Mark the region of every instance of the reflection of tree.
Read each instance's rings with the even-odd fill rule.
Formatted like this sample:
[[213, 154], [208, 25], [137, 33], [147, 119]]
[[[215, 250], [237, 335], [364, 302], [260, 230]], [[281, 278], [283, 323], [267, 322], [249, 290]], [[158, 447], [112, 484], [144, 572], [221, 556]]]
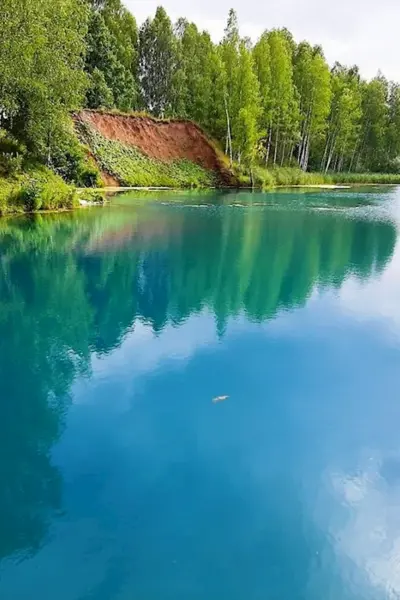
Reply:
[[[395, 240], [395, 230], [390, 224], [352, 220], [333, 214], [307, 211], [271, 211], [262, 213], [255, 209], [242, 212], [236, 208], [227, 209], [214, 216], [213, 221], [205, 212], [193, 216], [193, 211], [187, 215], [179, 245], [169, 245], [171, 279], [170, 316], [177, 320], [206, 304], [213, 310], [219, 323], [224, 322], [228, 316], [244, 311], [253, 319], [259, 321], [274, 317], [278, 310], [303, 305], [316, 285], [339, 287], [350, 273], [363, 278], [374, 268], [382, 269], [393, 251]], [[192, 233], [185, 235], [185, 229]]]
[[70, 387], [77, 373], [87, 369], [88, 349], [88, 332], [91, 324], [87, 301], [83, 295], [81, 275], [72, 256], [43, 250], [38, 236], [28, 252], [22, 252], [18, 239], [5, 239], [0, 251], [0, 436], [2, 447], [0, 457], [0, 559], [16, 551], [33, 550], [39, 546], [46, 530], [49, 512], [60, 507], [60, 479], [57, 470], [50, 462], [50, 449], [59, 436], [62, 417], [67, 404]]
[[209, 210], [143, 207], [137, 210], [105, 210], [0, 223], [0, 437], [2, 444], [0, 465], [0, 558], [19, 550], [33, 550], [41, 544], [51, 512], [61, 505], [61, 481], [50, 457], [51, 447], [59, 437], [72, 383], [77, 376], [90, 371], [91, 352], [108, 353], [120, 343], [137, 318], [150, 322], [157, 333], [169, 322], [177, 325], [206, 306], [215, 314], [218, 330], [222, 335], [228, 318], [244, 311], [251, 320], [260, 321], [273, 318], [279, 310], [303, 305], [315, 286], [339, 286], [350, 273], [362, 278], [383, 268], [394, 250], [395, 228], [385, 223], [352, 220], [330, 213], [294, 210], [243, 210], [227, 207]]

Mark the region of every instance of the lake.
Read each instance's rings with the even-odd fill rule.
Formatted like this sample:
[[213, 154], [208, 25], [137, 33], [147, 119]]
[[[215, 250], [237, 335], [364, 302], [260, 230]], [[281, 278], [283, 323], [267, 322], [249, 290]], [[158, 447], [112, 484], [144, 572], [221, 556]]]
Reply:
[[266, 194], [207, 192], [116, 196], [108, 206], [66, 214], [0, 220], [0, 596], [2, 600], [361, 600], [393, 599], [400, 594], [400, 188], [374, 188], [349, 191], [282, 191]]

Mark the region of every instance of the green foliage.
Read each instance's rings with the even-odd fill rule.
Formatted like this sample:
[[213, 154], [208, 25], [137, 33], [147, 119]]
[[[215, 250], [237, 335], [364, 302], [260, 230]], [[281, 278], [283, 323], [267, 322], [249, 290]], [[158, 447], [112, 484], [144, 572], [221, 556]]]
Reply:
[[21, 172], [24, 158], [26, 154], [26, 147], [13, 136], [3, 129], [0, 129], [0, 177], [10, 176], [14, 176]]
[[109, 108], [114, 106], [123, 110], [130, 110], [136, 107], [137, 103], [136, 65], [137, 61], [137, 29], [135, 19], [121, 3], [120, 0], [107, 0], [99, 5], [93, 7], [90, 13], [88, 31], [86, 41], [87, 46], [86, 53], [85, 69], [89, 75], [89, 85], [86, 97], [87, 107], [92, 108]]
[[84, 38], [86, 33], [88, 9], [85, 0], [27, 0], [23, 2], [16, 0], [3, 0], [1, 8], [2, 16], [2, 34], [0, 38], [0, 105], [2, 109], [2, 127], [27, 145], [28, 150], [50, 164], [53, 151], [65, 128], [68, 112], [80, 106], [82, 102], [86, 81], [83, 66], [82, 56], [85, 50]]
[[313, 48], [308, 44], [304, 42], [298, 46], [294, 60], [294, 81], [299, 94], [301, 122], [301, 136], [298, 154], [298, 161], [301, 168], [307, 170], [313, 144], [317, 144], [323, 138], [327, 125], [327, 119], [330, 111], [331, 101], [331, 78], [329, 68], [319, 48]]
[[[368, 173], [351, 173], [346, 172], [338, 173], [305, 172], [301, 169], [297, 167], [277, 167], [268, 169], [258, 166], [253, 169], [254, 184], [256, 188], [265, 189], [270, 189], [276, 187], [301, 186], [316, 186], [348, 184], [351, 185], [400, 184], [400, 174]], [[242, 187], [251, 187], [252, 183], [249, 169], [235, 164], [235, 172]]]
[[164, 9], [160, 6], [156, 12], [154, 19], [147, 19], [140, 29], [139, 38], [139, 78], [141, 94], [142, 107], [149, 110], [158, 116], [167, 116], [175, 114], [177, 73], [179, 61], [177, 41], [174, 35], [171, 22]]
[[165, 162], [146, 156], [135, 147], [105, 138], [98, 132], [87, 125], [84, 130], [84, 135], [97, 161], [103, 170], [113, 176], [124, 185], [135, 187], [149, 187], [153, 186], [178, 188], [193, 187], [209, 187], [215, 185], [215, 179], [213, 173], [192, 162], [184, 160]]
[[35, 165], [28, 168], [23, 174], [13, 179], [0, 179], [0, 214], [5, 214], [15, 212], [31, 212], [41, 210], [51, 210], [70, 209], [77, 206], [77, 200], [75, 188], [69, 185], [53, 172], [47, 168], [39, 165]]
[[285, 153], [289, 151], [289, 147], [295, 142], [298, 135], [299, 121], [298, 93], [294, 85], [293, 76], [292, 47], [285, 30], [273, 30], [267, 34], [270, 51], [271, 85], [270, 108], [270, 123], [265, 155], [265, 161], [268, 165], [273, 149], [273, 164], [284, 163], [285, 159]]
[[234, 108], [232, 116], [232, 131], [233, 149], [235, 150], [239, 160], [249, 165], [253, 165], [256, 158], [258, 143], [262, 134], [259, 126], [261, 113], [261, 103], [258, 80], [255, 73], [254, 66], [253, 57], [251, 52], [244, 41], [241, 41], [239, 49], [239, 60], [237, 68], [237, 74], [234, 103]]
[[79, 192], [79, 202], [83, 202], [91, 205], [104, 204], [106, 200], [106, 195], [104, 191], [99, 189], [84, 189]]
[[202, 124], [209, 133], [220, 139], [225, 133], [225, 110], [224, 105], [225, 83], [225, 71], [218, 51], [207, 32], [200, 32], [195, 25], [182, 19], [175, 28], [178, 42], [179, 70], [179, 78], [175, 79], [180, 82], [180, 90], [176, 96], [180, 106], [180, 114]]
[[360, 184], [364, 185], [377, 184], [400, 184], [400, 174], [390, 173], [362, 173], [342, 172], [340, 173], [330, 173], [330, 177], [333, 183], [338, 183], [355, 185]]
[[96, 66], [89, 75], [89, 84], [86, 97], [87, 108], [111, 108], [114, 104], [114, 97], [112, 91], [108, 86], [103, 72]]
[[326, 172], [335, 164], [340, 172], [344, 167], [351, 168], [355, 158], [360, 135], [361, 103], [361, 92], [358, 72], [354, 69], [348, 69], [337, 63], [333, 68], [331, 77], [332, 97], [327, 133], [321, 163], [315, 166]]
[[56, 173], [62, 177], [66, 182], [75, 184], [79, 187], [102, 187], [100, 172], [94, 160], [89, 157], [88, 151], [78, 140], [74, 132], [70, 130], [69, 134], [62, 137], [53, 155], [52, 166]]

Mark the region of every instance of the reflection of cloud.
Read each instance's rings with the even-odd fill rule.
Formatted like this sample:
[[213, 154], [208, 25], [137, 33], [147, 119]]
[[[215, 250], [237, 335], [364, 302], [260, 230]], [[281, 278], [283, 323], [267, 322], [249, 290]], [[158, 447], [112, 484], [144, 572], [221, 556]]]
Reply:
[[[171, 368], [171, 363], [175, 362], [177, 367], [182, 367], [200, 348], [213, 347], [218, 343], [217, 333], [214, 320], [206, 311], [200, 314], [191, 316], [186, 322], [177, 326], [169, 324], [158, 334], [154, 333], [151, 325], [138, 320], [127, 335], [121, 345], [108, 355], [92, 357], [92, 376], [90, 381], [80, 381], [76, 385], [96, 385], [106, 381], [126, 379], [128, 374], [132, 381], [140, 375], [155, 371], [159, 368]], [[130, 390], [129, 385], [124, 392], [129, 396]], [[79, 394], [74, 394], [75, 397], [86, 397]]]
[[[330, 478], [334, 493], [346, 509], [346, 519], [343, 526], [332, 532], [338, 554], [347, 557], [357, 566], [373, 585], [385, 593], [385, 598], [398, 598], [400, 593], [400, 488], [399, 481], [389, 481], [383, 476], [385, 469], [385, 461], [375, 456], [370, 458], [357, 474], [351, 475], [339, 472], [333, 473]], [[399, 465], [399, 458], [395, 461]]]
[[359, 319], [378, 319], [386, 321], [391, 328], [394, 328], [396, 335], [400, 335], [400, 245], [399, 243], [390, 262], [382, 274], [363, 282], [355, 278], [349, 278], [342, 286], [339, 296], [339, 301], [341, 308], [351, 313]]

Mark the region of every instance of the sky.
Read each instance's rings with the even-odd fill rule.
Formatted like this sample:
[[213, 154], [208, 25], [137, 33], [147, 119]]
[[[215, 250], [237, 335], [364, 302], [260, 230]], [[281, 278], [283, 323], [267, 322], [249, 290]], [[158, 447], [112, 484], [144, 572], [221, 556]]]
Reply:
[[285, 26], [291, 31], [297, 41], [306, 40], [314, 44], [322, 44], [328, 63], [333, 64], [336, 60], [347, 65], [357, 64], [360, 68], [362, 75], [367, 78], [373, 78], [380, 69], [388, 79], [400, 81], [400, 0], [337, 0], [333, 1], [313, 0], [192, 0], [124, 0], [126, 5], [134, 15], [140, 25], [149, 16], [153, 16], [158, 5], [162, 4], [173, 21], [180, 17], [185, 17], [203, 29], [207, 29], [215, 41], [219, 40], [223, 33], [229, 9], [234, 8], [238, 14], [242, 35], [251, 37], [254, 41], [266, 29]]

